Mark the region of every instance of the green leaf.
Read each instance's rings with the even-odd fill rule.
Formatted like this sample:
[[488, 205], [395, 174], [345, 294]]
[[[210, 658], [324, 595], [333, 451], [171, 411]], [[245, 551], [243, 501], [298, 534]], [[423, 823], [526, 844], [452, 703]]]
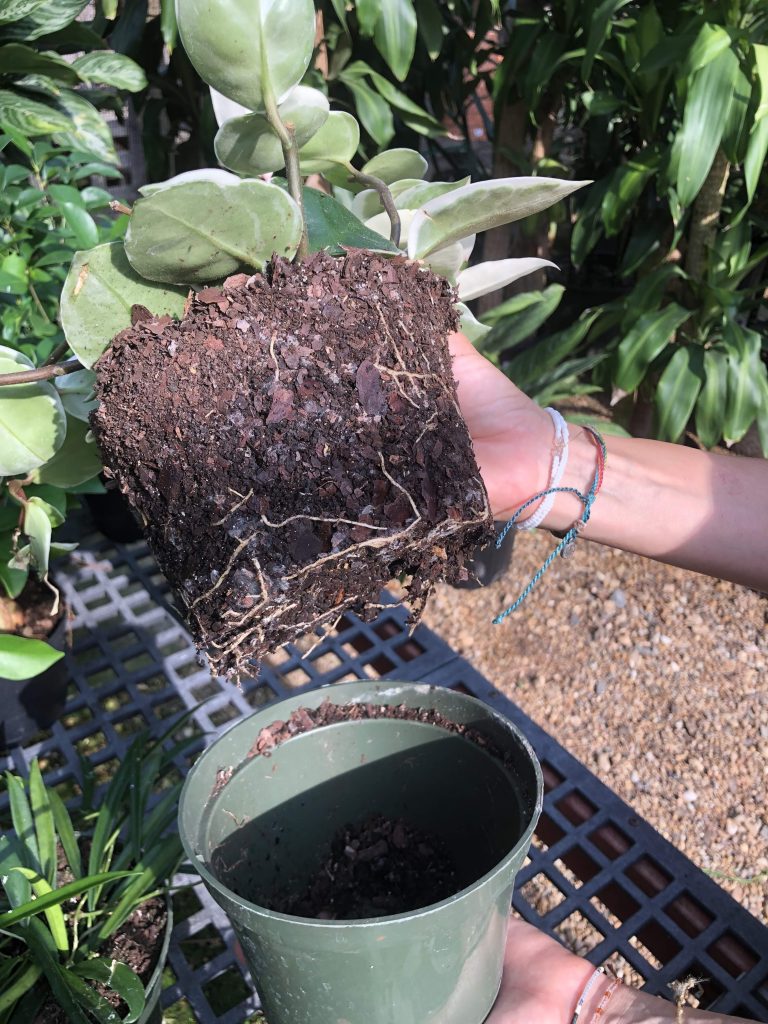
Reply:
[[95, 958], [73, 965], [70, 970], [78, 977], [100, 982], [117, 993], [127, 1006], [128, 1014], [121, 1019], [127, 1024], [133, 1024], [143, 1012], [146, 1000], [144, 988], [139, 978], [129, 967], [119, 961], [102, 958]]
[[469, 176], [454, 182], [422, 181], [410, 185], [402, 191], [396, 192], [395, 182], [389, 187], [395, 199], [395, 204], [398, 209], [417, 209], [433, 199], [463, 187], [470, 182]]
[[310, 64], [315, 40], [315, 14], [312, 0], [252, 0], [248, 2], [211, 5], [210, 0], [177, 0], [176, 9], [179, 33], [188, 57], [205, 82], [227, 97], [253, 110], [263, 110], [265, 87], [280, 103], [301, 80]]
[[377, 145], [383, 147], [387, 145], [394, 134], [394, 123], [391, 109], [389, 105], [380, 94], [364, 81], [347, 76], [342, 72], [338, 77], [349, 90], [354, 98], [356, 113], [361, 123]]
[[242, 179], [228, 171], [217, 168], [207, 168], [184, 172], [162, 182], [150, 183], [139, 187], [138, 191], [142, 196], [147, 197], [181, 184], [203, 181], [221, 185], [238, 185]]
[[183, 314], [187, 290], [178, 288], [166, 288], [145, 280], [134, 271], [128, 262], [121, 241], [101, 245], [91, 250], [76, 253], [62, 290], [60, 313], [61, 323], [71, 349], [86, 368], [92, 366], [118, 332], [131, 325], [131, 307], [135, 304], [142, 305], [156, 315], [169, 314], [179, 319]]
[[573, 324], [561, 331], [535, 341], [533, 345], [525, 351], [514, 355], [504, 366], [505, 373], [524, 391], [529, 391], [542, 377], [562, 364], [566, 357], [576, 350], [584, 341], [593, 325], [602, 312], [598, 310], [586, 310]]
[[123, 90], [137, 92], [147, 87], [147, 80], [143, 70], [135, 61], [123, 54], [110, 52], [89, 52], [75, 59], [73, 66], [83, 80], [90, 83], [101, 83]]
[[[13, 829], [20, 846], [18, 853], [21, 862], [20, 866], [32, 869], [39, 873], [41, 869], [40, 858], [33, 818], [24, 783], [21, 778], [6, 771], [5, 773], [10, 804]], [[24, 639], [3, 634], [0, 637], [0, 641]], [[0, 914], [0, 928], [4, 916]], [[24, 887], [31, 892], [28, 884]]]
[[90, 422], [90, 414], [96, 407], [97, 403], [94, 396], [94, 390], [96, 375], [92, 370], [83, 369], [54, 379], [54, 385], [58, 392], [67, 415], [78, 419], [87, 424]]
[[38, 919], [33, 916], [19, 936], [30, 948], [37, 963], [42, 969], [51, 988], [56, 1001], [65, 1013], [70, 1024], [91, 1024], [70, 993], [67, 981], [67, 969], [62, 967], [59, 961], [58, 953], [50, 933]]
[[[495, 312], [504, 311], [503, 316], [496, 320], [492, 330], [478, 347], [483, 354], [494, 356], [514, 347], [535, 333], [560, 304], [565, 290], [562, 285], [551, 285], [543, 291], [527, 293], [523, 296], [516, 296], [496, 308]], [[486, 320], [491, 319], [486, 315]]]
[[36, 871], [25, 867], [18, 867], [10, 869], [22, 874], [30, 884], [35, 897], [35, 902], [47, 897], [57, 897], [55, 903], [50, 903], [44, 908], [44, 912], [49, 930], [58, 952], [66, 955], [69, 950], [69, 942], [64, 915], [61, 906], [61, 900], [45, 878]]
[[47, 104], [32, 99], [22, 94], [0, 89], [0, 125], [21, 133], [26, 136], [47, 135], [54, 132], [68, 131], [71, 123], [65, 113], [55, 109]]
[[302, 174], [322, 173], [331, 169], [338, 164], [346, 165], [356, 153], [360, 139], [358, 123], [353, 116], [343, 111], [332, 111], [323, 126], [299, 152]]
[[148, 892], [163, 886], [174, 871], [182, 855], [180, 840], [177, 835], [170, 835], [161, 840], [150, 850], [146, 851], [141, 861], [137, 864], [133, 879], [125, 883], [118, 901], [114, 906], [109, 917], [102, 921], [94, 937], [94, 946], [98, 945], [120, 928]]
[[750, 135], [743, 168], [748, 199], [750, 203], [753, 201], [768, 152], [768, 117], [765, 117], [754, 125]]
[[40, 6], [43, 0], [4, 0], [0, 9], [0, 24], [3, 24], [19, 20], [30, 14], [35, 8]]
[[758, 122], [768, 115], [768, 45], [764, 44], [753, 44], [752, 51], [754, 57], [756, 74], [759, 87], [759, 103], [755, 112], [754, 121]]
[[42, 871], [43, 876], [51, 888], [55, 888], [57, 875], [56, 838], [52, 811], [46, 787], [41, 774], [37, 757], [30, 764], [29, 784], [30, 804], [35, 826]]
[[621, 340], [617, 352], [617, 363], [614, 380], [616, 386], [627, 392], [632, 392], [639, 386], [652, 362], [672, 339], [674, 332], [691, 315], [690, 311], [675, 303], [672, 303], [662, 309], [654, 310], [643, 315]]
[[589, 18], [589, 24], [585, 54], [582, 61], [581, 72], [583, 80], [589, 80], [595, 58], [606, 39], [608, 35], [612, 19], [619, 10], [628, 4], [631, 0], [602, 0]]
[[[17, 907], [27, 902], [31, 897], [31, 888], [27, 880], [17, 872], [11, 870], [12, 867], [24, 866], [28, 854], [23, 844], [17, 835], [7, 832], [0, 835], [0, 882], [11, 907]], [[16, 779], [17, 784], [22, 782], [17, 777], [11, 776], [9, 772], [5, 778]]]
[[[0, 929], [7, 929], [17, 923], [65, 903], [107, 883], [135, 876], [136, 871], [114, 871], [85, 876], [57, 888], [0, 915]], [[35, 873], [34, 869], [12, 868], [17, 871], [26, 870]]]
[[586, 183], [540, 177], [500, 179], [470, 184], [426, 203], [415, 216], [408, 235], [408, 255], [418, 260], [438, 248], [468, 235], [521, 219], [546, 208], [561, 200]]
[[728, 350], [728, 392], [722, 436], [731, 444], [742, 439], [757, 415], [761, 401], [761, 389], [758, 382], [765, 369], [761, 357], [761, 338], [758, 332], [742, 327], [730, 319], [724, 328], [723, 341]]
[[689, 206], [698, 194], [710, 170], [725, 130], [738, 79], [739, 61], [734, 51], [728, 48], [691, 76], [681, 129], [676, 142], [679, 152], [679, 160], [677, 174], [677, 193], [683, 206]]
[[460, 316], [460, 323], [459, 328], [473, 344], [478, 344], [488, 334], [491, 329], [488, 325], [484, 324], [477, 320], [471, 310], [464, 303], [458, 302], [454, 305]]
[[417, 152], [411, 149], [401, 148], [387, 151], [379, 154], [367, 162], [362, 168], [362, 172], [368, 175], [375, 176], [389, 185], [401, 179], [419, 179], [424, 177], [428, 168], [428, 162]]
[[728, 359], [724, 352], [715, 348], [705, 350], [703, 359], [704, 373], [704, 381], [696, 405], [695, 421], [698, 438], [706, 448], [714, 448], [723, 436], [728, 388]]
[[300, 210], [289, 194], [277, 185], [258, 180], [246, 180], [235, 186], [221, 186], [202, 181], [176, 186], [139, 200], [134, 206], [125, 237], [125, 252], [134, 270], [145, 279], [171, 284], [208, 284], [216, 282], [241, 269], [250, 268], [261, 269], [274, 252], [291, 259], [298, 248], [302, 230]]
[[682, 71], [682, 75], [687, 77], [708, 64], [720, 54], [731, 46], [731, 36], [723, 26], [705, 22], [701, 26], [685, 61]]
[[101, 471], [102, 465], [96, 443], [85, 440], [90, 431], [89, 422], [69, 417], [67, 421], [67, 433], [63, 444], [55, 455], [42, 466], [33, 472], [33, 479], [37, 482], [67, 489], [76, 487], [90, 480]]
[[46, 576], [48, 571], [50, 551], [52, 524], [45, 502], [38, 498], [30, 498], [25, 505], [24, 512], [23, 533], [28, 537], [33, 564], [39, 575]]
[[[4, 533], [0, 530], [0, 583], [7, 596], [14, 600], [21, 593], [28, 579], [28, 571], [11, 567], [10, 563], [13, 555], [13, 535], [10, 530]], [[3, 673], [0, 669], [0, 678]], [[18, 521], [18, 515], [14, 516]]]
[[348, 74], [352, 68], [359, 69], [360, 73], [369, 75], [377, 90], [392, 107], [398, 111], [400, 117], [406, 126], [417, 133], [433, 138], [442, 137], [448, 134], [447, 129], [440, 122], [393, 85], [388, 79], [376, 72], [363, 62], [358, 61], [351, 64], [345, 69]]
[[55, 53], [41, 52], [25, 45], [17, 43], [11, 43], [0, 47], [0, 64], [3, 74], [18, 76], [37, 74], [45, 75], [69, 85], [77, 85], [80, 80], [78, 75], [71, 64]]
[[68, 202], [62, 202], [60, 206], [61, 213], [67, 225], [74, 234], [77, 247], [83, 249], [90, 249], [99, 244], [99, 231], [92, 217], [86, 210], [79, 206]]
[[109, 127], [97, 109], [80, 94], [70, 91], [63, 91], [57, 99], [57, 106], [63, 110], [67, 117], [67, 130], [57, 133], [53, 139], [59, 144], [81, 150], [99, 160], [117, 164], [118, 159]]
[[63, 652], [57, 651], [42, 641], [8, 634], [0, 634], [0, 679], [23, 680], [33, 678], [49, 668], [63, 657]]
[[[88, 0], [44, 0], [44, 2], [35, 5], [23, 19], [16, 21], [4, 31], [3, 35], [9, 38], [31, 41], [56, 32], [69, 26], [77, 17], [87, 5]], [[4, 1], [3, 8], [4, 13], [6, 5]]]
[[[66, 422], [64, 410], [55, 388], [46, 381], [4, 386], [0, 390], [0, 476], [24, 475], [51, 459], [64, 441]], [[33, 368], [31, 361], [15, 350], [0, 345], [0, 375]]]
[[51, 789], [48, 794], [56, 833], [65, 855], [68, 864], [76, 881], [82, 876], [82, 866], [80, 852], [69, 812], [60, 796], [55, 789]]
[[361, 248], [375, 251], [395, 253], [399, 251], [389, 240], [367, 227], [352, 213], [331, 197], [315, 189], [305, 188], [303, 192], [304, 204], [310, 251], [314, 252], [324, 249], [335, 255], [342, 255], [346, 248]]
[[175, 0], [161, 0], [161, 33], [165, 44], [171, 53], [175, 48], [178, 37], [178, 26], [176, 16], [176, 9]]
[[368, 37], [372, 36], [375, 26], [380, 14], [380, 0], [355, 0], [356, 12], [359, 29], [362, 35]]
[[525, 276], [547, 267], [559, 268], [549, 260], [527, 257], [494, 261], [477, 264], [464, 270], [459, 274], [457, 282], [459, 297], [463, 302], [469, 302], [478, 297], [495, 291]]
[[95, 987], [88, 984], [70, 969], [63, 974], [64, 981], [79, 1004], [97, 1024], [115, 1024], [119, 1018], [115, 1009], [108, 1000], [97, 991]]
[[380, 14], [375, 24], [373, 35], [374, 43], [395, 76], [400, 82], [405, 80], [414, 55], [417, 32], [417, 19], [412, 0], [388, 0], [380, 6]]
[[436, 0], [416, 0], [416, 8], [418, 31], [423, 41], [431, 60], [435, 60], [441, 51], [444, 37], [444, 30], [442, 14]]
[[661, 376], [657, 386], [655, 400], [658, 422], [657, 434], [661, 440], [677, 441], [683, 433], [693, 411], [704, 379], [703, 358], [703, 349], [697, 345], [686, 345], [677, 347]]
[[[286, 165], [280, 140], [263, 114], [249, 113], [224, 120], [216, 136], [214, 144], [217, 158], [225, 167], [244, 175], [256, 176], [267, 172], [280, 170]], [[300, 147], [309, 141], [322, 127], [329, 115], [329, 105], [327, 97], [318, 90], [299, 85], [279, 108], [282, 120], [293, 125], [297, 143]]]
[[749, 140], [749, 135], [745, 128], [752, 90], [750, 81], [740, 69], [736, 76], [736, 82], [729, 112], [722, 139], [722, 149], [731, 163], [741, 164], [745, 157]]
[[611, 237], [625, 228], [628, 217], [640, 196], [646, 184], [656, 171], [659, 164], [658, 152], [646, 151], [630, 159], [613, 173], [611, 186], [603, 197], [601, 213], [607, 237]]

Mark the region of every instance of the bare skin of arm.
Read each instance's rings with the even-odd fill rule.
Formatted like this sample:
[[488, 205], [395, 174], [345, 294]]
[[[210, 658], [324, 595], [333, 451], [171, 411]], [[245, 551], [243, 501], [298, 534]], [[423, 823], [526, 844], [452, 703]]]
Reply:
[[[631, 438], [606, 437], [608, 457], [604, 483], [582, 536], [590, 540], [768, 592], [768, 461], [708, 453], [674, 444]], [[505, 520], [525, 501], [548, 487], [554, 430], [549, 416], [473, 348], [467, 338], [457, 334], [450, 339], [461, 410], [468, 425], [496, 520]], [[596, 448], [586, 431], [571, 426], [570, 455], [562, 485], [587, 492], [595, 472]], [[584, 508], [574, 495], [558, 495], [543, 527], [557, 531], [569, 528]]]

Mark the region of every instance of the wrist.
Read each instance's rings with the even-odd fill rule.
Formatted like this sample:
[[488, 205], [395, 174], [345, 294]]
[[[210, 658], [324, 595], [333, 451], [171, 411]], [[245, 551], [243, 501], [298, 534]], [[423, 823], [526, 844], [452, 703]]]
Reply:
[[[594, 479], [597, 463], [597, 450], [594, 441], [586, 430], [579, 426], [570, 426], [569, 458], [560, 486], [564, 488], [573, 488], [586, 495]], [[566, 530], [584, 513], [584, 505], [574, 494], [560, 493], [555, 496], [552, 508], [542, 524], [544, 528], [558, 532]]]

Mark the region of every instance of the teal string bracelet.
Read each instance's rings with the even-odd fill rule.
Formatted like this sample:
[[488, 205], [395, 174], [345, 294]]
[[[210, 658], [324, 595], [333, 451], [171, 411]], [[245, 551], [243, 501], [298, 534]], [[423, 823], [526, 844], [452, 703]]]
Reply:
[[602, 484], [607, 457], [606, 445], [600, 433], [590, 425], [584, 427], [592, 438], [598, 450], [597, 466], [590, 490], [585, 494], [573, 487], [557, 487], [548, 489], [535, 495], [527, 501], [514, 513], [501, 532], [496, 542], [496, 548], [499, 549], [508, 533], [515, 525], [524, 511], [533, 504], [551, 494], [564, 493], [572, 494], [580, 500], [584, 507], [582, 515], [569, 529], [514, 602], [493, 619], [493, 624], [499, 624], [519, 608], [558, 556], [570, 557], [580, 534], [590, 518], [592, 507]]

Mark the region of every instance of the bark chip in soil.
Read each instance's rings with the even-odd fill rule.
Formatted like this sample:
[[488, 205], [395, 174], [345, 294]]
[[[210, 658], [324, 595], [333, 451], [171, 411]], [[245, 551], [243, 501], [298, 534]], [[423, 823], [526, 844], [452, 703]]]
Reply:
[[458, 409], [446, 335], [458, 324], [448, 283], [403, 257], [391, 259], [352, 250], [341, 260], [319, 252], [297, 266], [275, 256], [263, 275], [236, 275], [221, 286], [198, 291], [181, 323], [134, 306], [132, 327], [121, 332], [96, 366], [98, 407], [91, 422], [107, 468], [141, 519], [160, 566], [181, 599], [189, 628], [217, 673], [239, 675], [252, 660], [321, 625], [332, 624], [348, 608], [370, 619], [376, 614], [381, 589], [393, 578], [411, 575], [410, 604], [417, 617], [436, 581], [466, 579], [465, 565], [478, 545], [492, 539], [492, 517], [466, 427]]

